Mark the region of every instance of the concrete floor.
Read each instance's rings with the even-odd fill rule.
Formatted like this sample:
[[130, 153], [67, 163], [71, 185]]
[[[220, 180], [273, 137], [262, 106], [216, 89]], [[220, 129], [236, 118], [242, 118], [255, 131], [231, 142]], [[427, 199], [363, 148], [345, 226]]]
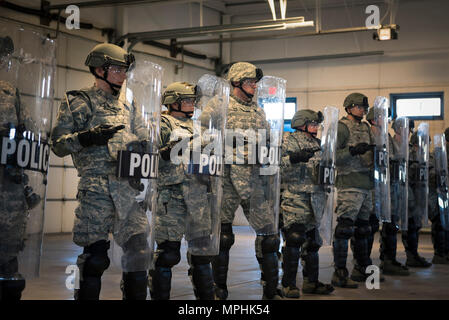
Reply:
[[[432, 300], [449, 299], [449, 265], [434, 265], [428, 269], [411, 269], [411, 276], [405, 277], [397, 277], [385, 276], [387, 281], [380, 283], [380, 289], [368, 290], [364, 285], [357, 289], [344, 289], [338, 288], [329, 296], [302, 295], [301, 299], [361, 300], [372, 299], [428, 299]], [[67, 266], [75, 264], [77, 256], [81, 253], [81, 249], [72, 243], [70, 234], [60, 234], [56, 235], [46, 235], [44, 239], [43, 255], [41, 267], [41, 278], [27, 281], [27, 286], [23, 294], [23, 300], [50, 300], [73, 299], [73, 290], [67, 289], [65, 284], [68, 276], [65, 272]], [[230, 263], [230, 269], [228, 278], [229, 300], [257, 300], [261, 299], [262, 289], [259, 282], [260, 276], [259, 266], [254, 255], [254, 243], [255, 235], [248, 226], [233, 227], [237, 238], [231, 250]], [[185, 255], [185, 245], [182, 246], [182, 262], [173, 268], [173, 274], [171, 298], [178, 300], [194, 300], [191, 283], [187, 275], [188, 266]], [[106, 271], [103, 277], [101, 299], [110, 300], [121, 299], [121, 292], [119, 288], [122, 271], [112, 263], [110, 268]], [[333, 273], [331, 247], [322, 247], [320, 251], [320, 281], [329, 283]], [[429, 234], [422, 234], [420, 240], [420, 253], [429, 260], [433, 255], [433, 250]], [[379, 245], [377, 236], [373, 251], [373, 262], [378, 265], [379, 261], [378, 256]], [[398, 261], [405, 262], [405, 255], [402, 243], [398, 240]], [[302, 273], [298, 271], [298, 285], [302, 284]], [[352, 269], [352, 257], [350, 253], [349, 258], [349, 270]]]

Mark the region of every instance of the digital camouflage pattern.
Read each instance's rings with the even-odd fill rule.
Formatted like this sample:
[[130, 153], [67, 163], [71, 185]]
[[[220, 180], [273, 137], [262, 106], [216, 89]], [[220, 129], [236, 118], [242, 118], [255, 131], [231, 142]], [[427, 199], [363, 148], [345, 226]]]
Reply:
[[[320, 150], [320, 140], [311, 136], [306, 133], [299, 131], [296, 132], [285, 134], [283, 139], [282, 148], [281, 170], [282, 176], [281, 180], [284, 188], [281, 195], [281, 210], [284, 228], [288, 229], [288, 227], [294, 223], [303, 224], [306, 226], [306, 231], [318, 227], [315, 216], [315, 212], [324, 210], [325, 192], [321, 190], [318, 179], [320, 159], [320, 152], [316, 152], [312, 158], [306, 163], [298, 163], [292, 164], [289, 158], [291, 154], [304, 149], [313, 150]], [[317, 216], [323, 216], [321, 211]]]
[[362, 155], [352, 156], [349, 151], [349, 147], [363, 142], [369, 144], [373, 144], [373, 137], [368, 123], [364, 121], [358, 122], [344, 117], [339, 121], [337, 139], [337, 153], [336, 157], [337, 169], [337, 178], [336, 185], [338, 189], [336, 213], [338, 217], [350, 218], [354, 222], [358, 217], [362, 220], [368, 220], [373, 208], [373, 199], [372, 195], [373, 183], [373, 172], [374, 158], [373, 151], [368, 151]]
[[[52, 131], [51, 140], [51, 147], [54, 153], [60, 157], [71, 155], [80, 179], [78, 186], [78, 195], [79, 205], [75, 211], [74, 242], [80, 246], [87, 246], [99, 240], [108, 240], [107, 234], [111, 232], [116, 236], [115, 240], [121, 246], [133, 235], [148, 232], [148, 223], [146, 215], [143, 209], [135, 200], [138, 192], [130, 187], [127, 179], [116, 180], [117, 157], [117, 151], [126, 148], [126, 144], [133, 141], [148, 140], [148, 130], [142, 122], [142, 117], [134, 106], [124, 103], [124, 99], [114, 96], [94, 86], [93, 87], [74, 92], [68, 92], [62, 102], [58, 112], [56, 124]], [[124, 129], [116, 133], [113, 138], [109, 140], [108, 145], [82, 147], [78, 140], [78, 132], [89, 129], [102, 124], [117, 125], [125, 125]]]
[[[186, 174], [187, 170], [187, 165], [183, 163], [175, 164], [172, 160], [166, 161], [160, 158], [159, 167], [158, 194], [157, 211], [154, 228], [155, 232], [155, 240], [159, 243], [166, 240], [171, 241], [181, 241], [184, 235], [187, 241], [198, 237], [210, 235], [211, 229], [210, 199], [217, 191], [215, 185], [210, 177], [201, 175]], [[161, 150], [168, 146], [172, 147], [178, 140], [173, 140], [174, 136], [173, 133], [176, 129], [178, 137], [193, 137], [193, 119], [182, 117], [174, 117], [168, 114], [163, 114], [161, 117], [161, 125], [160, 130], [161, 134], [160, 143]], [[186, 234], [186, 223], [190, 223], [192, 234]]]
[[263, 75], [261, 69], [258, 68], [252, 64], [247, 62], [238, 62], [234, 64], [233, 64], [229, 70], [227, 77], [228, 81], [235, 82], [242, 81], [246, 79], [255, 79], [259, 80], [261, 79]]
[[[273, 179], [273, 176], [261, 176], [260, 171], [261, 165], [257, 164], [248, 164], [248, 153], [245, 147], [245, 151], [238, 152], [244, 156], [245, 164], [226, 164], [224, 174], [223, 196], [221, 218], [221, 223], [232, 223], [237, 209], [240, 203], [250, 224], [255, 230], [259, 230], [268, 225], [273, 223], [273, 215], [268, 211], [272, 206], [266, 199], [265, 195], [268, 190], [264, 190], [264, 186], [270, 186], [270, 183], [264, 182], [264, 179]], [[253, 130], [257, 133], [258, 129], [264, 130], [269, 137], [270, 128], [265, 116], [265, 112], [254, 102], [245, 102], [231, 94], [228, 109], [226, 126], [227, 132], [235, 132], [239, 129], [244, 131], [248, 129]], [[226, 136], [226, 145], [232, 143], [232, 137]], [[237, 146], [233, 146], [233, 158], [237, 155]], [[250, 206], [250, 200], [252, 200], [252, 206]], [[253, 205], [257, 203], [257, 207]]]
[[[24, 250], [27, 223], [30, 205], [27, 201], [27, 197], [26, 190], [29, 178], [22, 168], [7, 165], [0, 167], [0, 274], [17, 272], [17, 266], [10, 269], [10, 261], [17, 257], [20, 251]], [[23, 126], [21, 130], [30, 130], [34, 132], [36, 128], [35, 124], [31, 117], [30, 110], [25, 105], [21, 104], [19, 92], [14, 86], [7, 82], [0, 80], [0, 134], [1, 138], [9, 136], [10, 128], [18, 128], [20, 124]], [[40, 202], [40, 197], [35, 200]], [[38, 203], [33, 203], [34, 207]]]

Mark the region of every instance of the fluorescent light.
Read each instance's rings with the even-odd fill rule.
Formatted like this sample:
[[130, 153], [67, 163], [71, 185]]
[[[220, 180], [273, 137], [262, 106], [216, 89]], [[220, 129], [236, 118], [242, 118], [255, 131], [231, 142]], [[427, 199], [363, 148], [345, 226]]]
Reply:
[[280, 4], [281, 16], [282, 19], [285, 19], [286, 15], [287, 0], [280, 0]]

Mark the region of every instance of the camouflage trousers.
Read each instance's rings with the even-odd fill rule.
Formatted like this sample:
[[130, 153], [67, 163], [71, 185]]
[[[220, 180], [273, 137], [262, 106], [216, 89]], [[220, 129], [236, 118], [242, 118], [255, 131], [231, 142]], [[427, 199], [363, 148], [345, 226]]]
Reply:
[[[192, 179], [180, 184], [165, 186], [159, 188], [158, 193], [157, 208], [154, 222], [155, 240], [159, 243], [165, 241], [181, 241], [184, 236], [189, 243], [189, 246], [210, 236], [212, 232], [212, 220], [218, 219], [218, 209], [212, 210], [212, 201], [213, 197], [212, 192], [206, 183], [198, 183], [198, 181]], [[211, 212], [216, 212], [216, 216], [214, 219]]]
[[90, 245], [101, 240], [108, 240], [110, 232], [113, 234], [115, 240], [119, 246], [123, 246], [131, 236], [139, 234], [149, 234], [149, 223], [145, 212], [143, 208], [134, 198], [130, 197], [126, 200], [135, 208], [125, 216], [118, 212], [117, 205], [114, 201], [110, 193], [101, 193], [84, 190], [79, 190], [77, 196], [79, 204], [75, 211], [75, 219], [73, 231], [73, 239], [76, 244], [83, 247]]
[[358, 219], [366, 221], [369, 221], [369, 217], [373, 209], [373, 202], [372, 191], [363, 189], [355, 188], [344, 188], [338, 189], [337, 202], [336, 212], [337, 218], [345, 218], [350, 219], [354, 222]]
[[23, 190], [23, 185], [9, 183], [0, 185], [0, 268], [18, 255], [23, 249], [24, 245], [28, 210], [27, 212], [26, 202]]
[[305, 225], [307, 231], [311, 230], [320, 226], [315, 217], [313, 201], [311, 193], [304, 192], [298, 193], [293, 194], [286, 189], [281, 196], [280, 213], [282, 220], [284, 229], [288, 229], [292, 224], [301, 224]]
[[223, 178], [223, 197], [220, 217], [222, 224], [232, 224], [235, 217], [235, 213], [239, 205], [241, 205], [244, 213], [251, 227], [259, 234], [272, 233], [276, 224], [274, 210], [274, 199], [270, 200], [268, 194], [271, 190], [265, 190], [266, 188], [270, 188], [271, 186], [260, 184], [259, 185], [253, 184], [251, 187], [250, 197], [246, 199], [242, 198], [234, 185], [234, 183], [229, 174], [229, 169], [225, 166], [225, 174]]

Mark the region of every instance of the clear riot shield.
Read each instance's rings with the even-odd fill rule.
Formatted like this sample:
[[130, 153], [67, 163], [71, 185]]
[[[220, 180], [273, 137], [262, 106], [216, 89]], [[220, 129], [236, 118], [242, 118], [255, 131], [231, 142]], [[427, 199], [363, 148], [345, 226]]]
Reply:
[[374, 125], [372, 129], [375, 144], [374, 157], [374, 211], [379, 220], [383, 222], [391, 222], [390, 193], [390, 184], [389, 161], [388, 119], [388, 99], [379, 95], [374, 102]]
[[186, 178], [182, 185], [182, 190], [188, 213], [186, 221], [185, 238], [188, 245], [188, 252], [192, 255], [217, 255], [219, 251], [220, 233], [220, 214], [223, 191], [222, 186], [222, 179], [224, 171], [224, 137], [227, 109], [229, 102], [230, 87], [228, 81], [212, 75], [203, 75], [199, 80], [196, 88], [197, 92], [197, 98], [192, 119], [194, 137], [190, 144], [192, 152], [187, 165]]
[[405, 117], [400, 117], [395, 120], [395, 134], [393, 138], [393, 145], [394, 149], [391, 154], [390, 169], [391, 186], [394, 198], [394, 201], [392, 198], [392, 210], [398, 217], [400, 221], [400, 227], [403, 231], [407, 230], [408, 222], [408, 173], [409, 143], [409, 119]]
[[320, 235], [323, 240], [323, 245], [332, 245], [332, 235], [333, 227], [332, 225], [335, 206], [335, 167], [336, 147], [339, 113], [339, 109], [329, 106], [324, 108], [324, 121], [322, 124], [321, 149], [321, 156], [319, 172], [319, 184], [323, 187], [324, 195], [324, 209], [322, 212], [322, 216], [320, 216], [315, 213], [315, 217], [319, 226]]
[[159, 132], [162, 68], [158, 65], [143, 59], [137, 59], [131, 66], [127, 73], [127, 78], [121, 89], [118, 102], [121, 109], [120, 122], [113, 125], [124, 125], [123, 129], [117, 132], [108, 143], [108, 148], [111, 156], [117, 160], [116, 176], [109, 176], [109, 189], [117, 212], [113, 234], [114, 239], [112, 253], [114, 263], [125, 272], [145, 271], [149, 269], [152, 257], [154, 243], [151, 239], [150, 228], [152, 214], [155, 210], [157, 194]]
[[55, 51], [55, 42], [36, 32], [10, 23], [0, 22], [0, 137], [1, 141], [0, 174], [0, 280], [14, 280], [28, 279], [39, 276], [40, 259], [42, 243], [47, 177], [49, 165], [49, 137], [51, 129], [55, 72], [56, 68]]
[[257, 89], [257, 101], [260, 108], [260, 117], [262, 117], [265, 128], [257, 130], [254, 135], [257, 139], [256, 143], [247, 143], [257, 147], [256, 165], [246, 166], [250, 171], [249, 186], [249, 212], [248, 219], [249, 223], [254, 229], [257, 235], [269, 235], [278, 233], [280, 192], [280, 163], [283, 127], [283, 121], [285, 97], [286, 93], [286, 80], [277, 77], [269, 76], [265, 76], [258, 82]]
[[434, 146], [435, 166], [437, 185], [438, 204], [439, 208], [441, 223], [444, 230], [449, 230], [449, 192], [448, 185], [449, 187], [448, 173], [447, 156], [445, 134], [438, 134], [434, 136]]
[[414, 181], [414, 193], [416, 201], [415, 202], [416, 210], [420, 213], [421, 221], [421, 226], [428, 226], [428, 203], [429, 183], [428, 179], [429, 173], [429, 151], [430, 147], [429, 138], [429, 123], [421, 123], [418, 127], [417, 135], [418, 139], [418, 146], [416, 163], [414, 176], [416, 181]]

